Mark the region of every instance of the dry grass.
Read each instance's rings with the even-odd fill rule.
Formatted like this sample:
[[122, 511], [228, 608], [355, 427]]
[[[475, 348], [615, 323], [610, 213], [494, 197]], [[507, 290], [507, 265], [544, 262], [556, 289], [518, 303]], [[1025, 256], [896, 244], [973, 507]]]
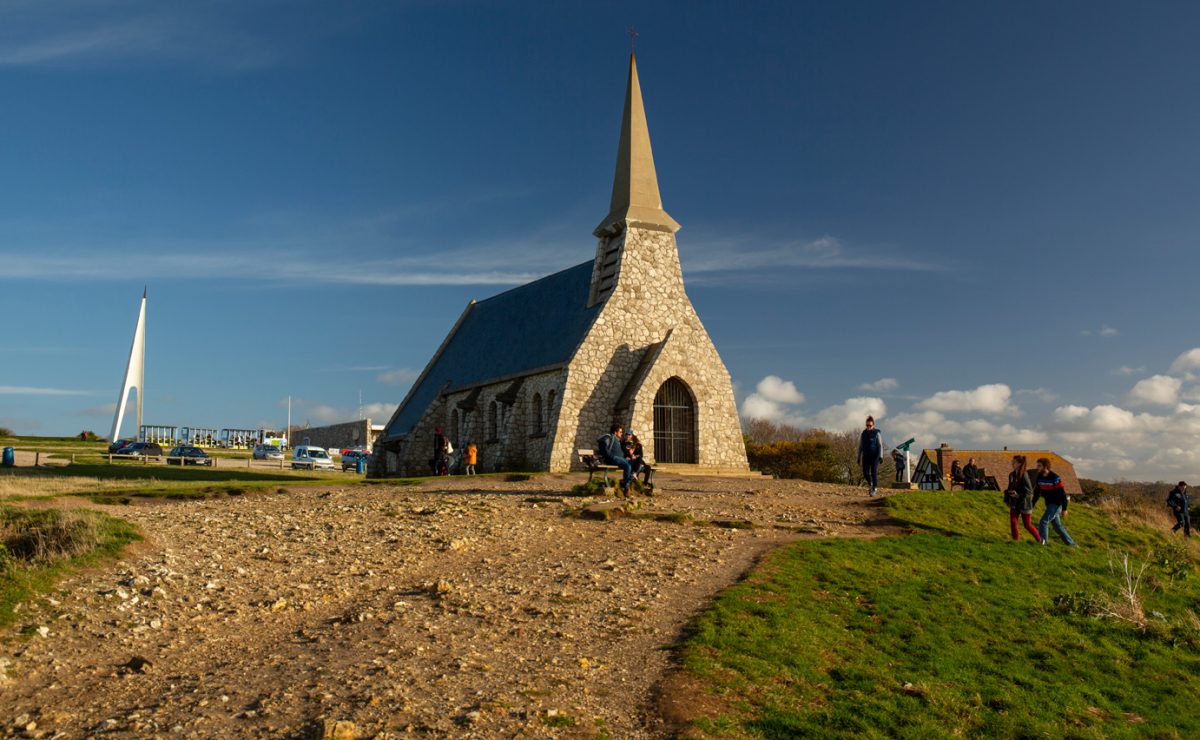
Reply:
[[1111, 498], [1100, 504], [1099, 508], [1111, 516], [1115, 522], [1121, 525], [1138, 526], [1146, 526], [1160, 531], [1164, 530], [1169, 531], [1176, 523], [1164, 502], [1165, 494], [1162, 499], [1139, 495], [1119, 495]]
[[52, 475], [39, 476], [33, 475], [0, 475], [0, 500], [27, 497], [50, 497], [82, 492], [100, 492], [106, 490], [128, 490], [131, 482], [122, 480], [107, 480], [91, 477]]
[[50, 509], [20, 509], [7, 507], [0, 510], [0, 540], [8, 556], [16, 560], [33, 563], [46, 563], [87, 554], [96, 549], [100, 540], [96, 517], [85, 512]]

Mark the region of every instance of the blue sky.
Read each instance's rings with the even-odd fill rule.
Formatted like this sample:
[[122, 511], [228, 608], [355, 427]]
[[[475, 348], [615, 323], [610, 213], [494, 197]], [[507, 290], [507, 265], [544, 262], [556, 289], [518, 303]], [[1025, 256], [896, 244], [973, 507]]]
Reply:
[[374, 417], [387, 417], [468, 300], [592, 258], [591, 230], [607, 211], [627, 62], [627, 26], [637, 26], [639, 66], [665, 207], [684, 226], [678, 237], [690, 294], [732, 373], [745, 414], [840, 428], [875, 410], [889, 438], [916, 434], [923, 444], [1052, 446], [1100, 477], [1172, 478], [1200, 473], [1200, 357], [1193, 286], [1200, 263], [1200, 98], [1194, 94], [1200, 9], [1190, 3], [934, 3], [228, 2], [20, 1], [0, 3], [0, 425], [42, 435], [108, 429], [143, 284], [149, 286], [146, 422], [211, 426], [282, 425], [286, 396], [295, 398], [294, 419], [316, 424], [355, 416], [359, 394]]

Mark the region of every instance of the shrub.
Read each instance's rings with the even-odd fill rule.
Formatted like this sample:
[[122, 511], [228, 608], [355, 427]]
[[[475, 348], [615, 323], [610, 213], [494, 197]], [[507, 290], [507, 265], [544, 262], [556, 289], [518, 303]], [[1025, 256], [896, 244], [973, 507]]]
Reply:
[[825, 441], [812, 437], [799, 441], [782, 441], [764, 444], [748, 444], [747, 453], [751, 467], [779, 478], [792, 478], [820, 482], [842, 482], [844, 477], [832, 447]]
[[0, 437], [12, 437], [16, 436], [12, 429], [5, 427], [0, 427]]

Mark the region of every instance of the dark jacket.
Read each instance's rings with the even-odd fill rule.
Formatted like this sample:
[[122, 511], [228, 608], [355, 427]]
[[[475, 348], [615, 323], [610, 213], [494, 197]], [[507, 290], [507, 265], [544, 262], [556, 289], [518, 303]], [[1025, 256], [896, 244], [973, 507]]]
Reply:
[[598, 440], [599, 448], [597, 452], [607, 463], [616, 465], [618, 460], [624, 460], [625, 457], [621, 442], [613, 434], [609, 433], [601, 436]]
[[882, 434], [878, 428], [866, 429], [861, 432], [857, 453], [857, 458], [860, 463], [865, 462], [871, 462], [873, 455], [875, 460], [882, 461], [884, 444]]
[[1176, 487], [1168, 494], [1166, 501], [1167, 505], [1173, 510], [1181, 512], [1187, 512], [1190, 508], [1190, 498], [1188, 493], [1183, 491]]
[[1005, 502], [1012, 508], [1022, 512], [1032, 512], [1034, 501], [1034, 485], [1027, 470], [1018, 478], [1016, 470], [1009, 473], [1009, 482], [1005, 494]]
[[1060, 476], [1051, 471], [1039, 476], [1033, 498], [1034, 505], [1039, 498], [1044, 498], [1047, 504], [1056, 504], [1061, 505], [1064, 511], [1068, 508], [1068, 501], [1064, 485]]

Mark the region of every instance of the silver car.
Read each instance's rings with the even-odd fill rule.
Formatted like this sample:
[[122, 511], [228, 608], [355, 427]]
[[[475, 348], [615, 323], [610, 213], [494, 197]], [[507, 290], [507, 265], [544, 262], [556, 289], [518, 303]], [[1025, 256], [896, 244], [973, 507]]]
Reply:
[[252, 454], [254, 460], [282, 460], [286, 457], [283, 452], [279, 447], [272, 445], [256, 445]]

